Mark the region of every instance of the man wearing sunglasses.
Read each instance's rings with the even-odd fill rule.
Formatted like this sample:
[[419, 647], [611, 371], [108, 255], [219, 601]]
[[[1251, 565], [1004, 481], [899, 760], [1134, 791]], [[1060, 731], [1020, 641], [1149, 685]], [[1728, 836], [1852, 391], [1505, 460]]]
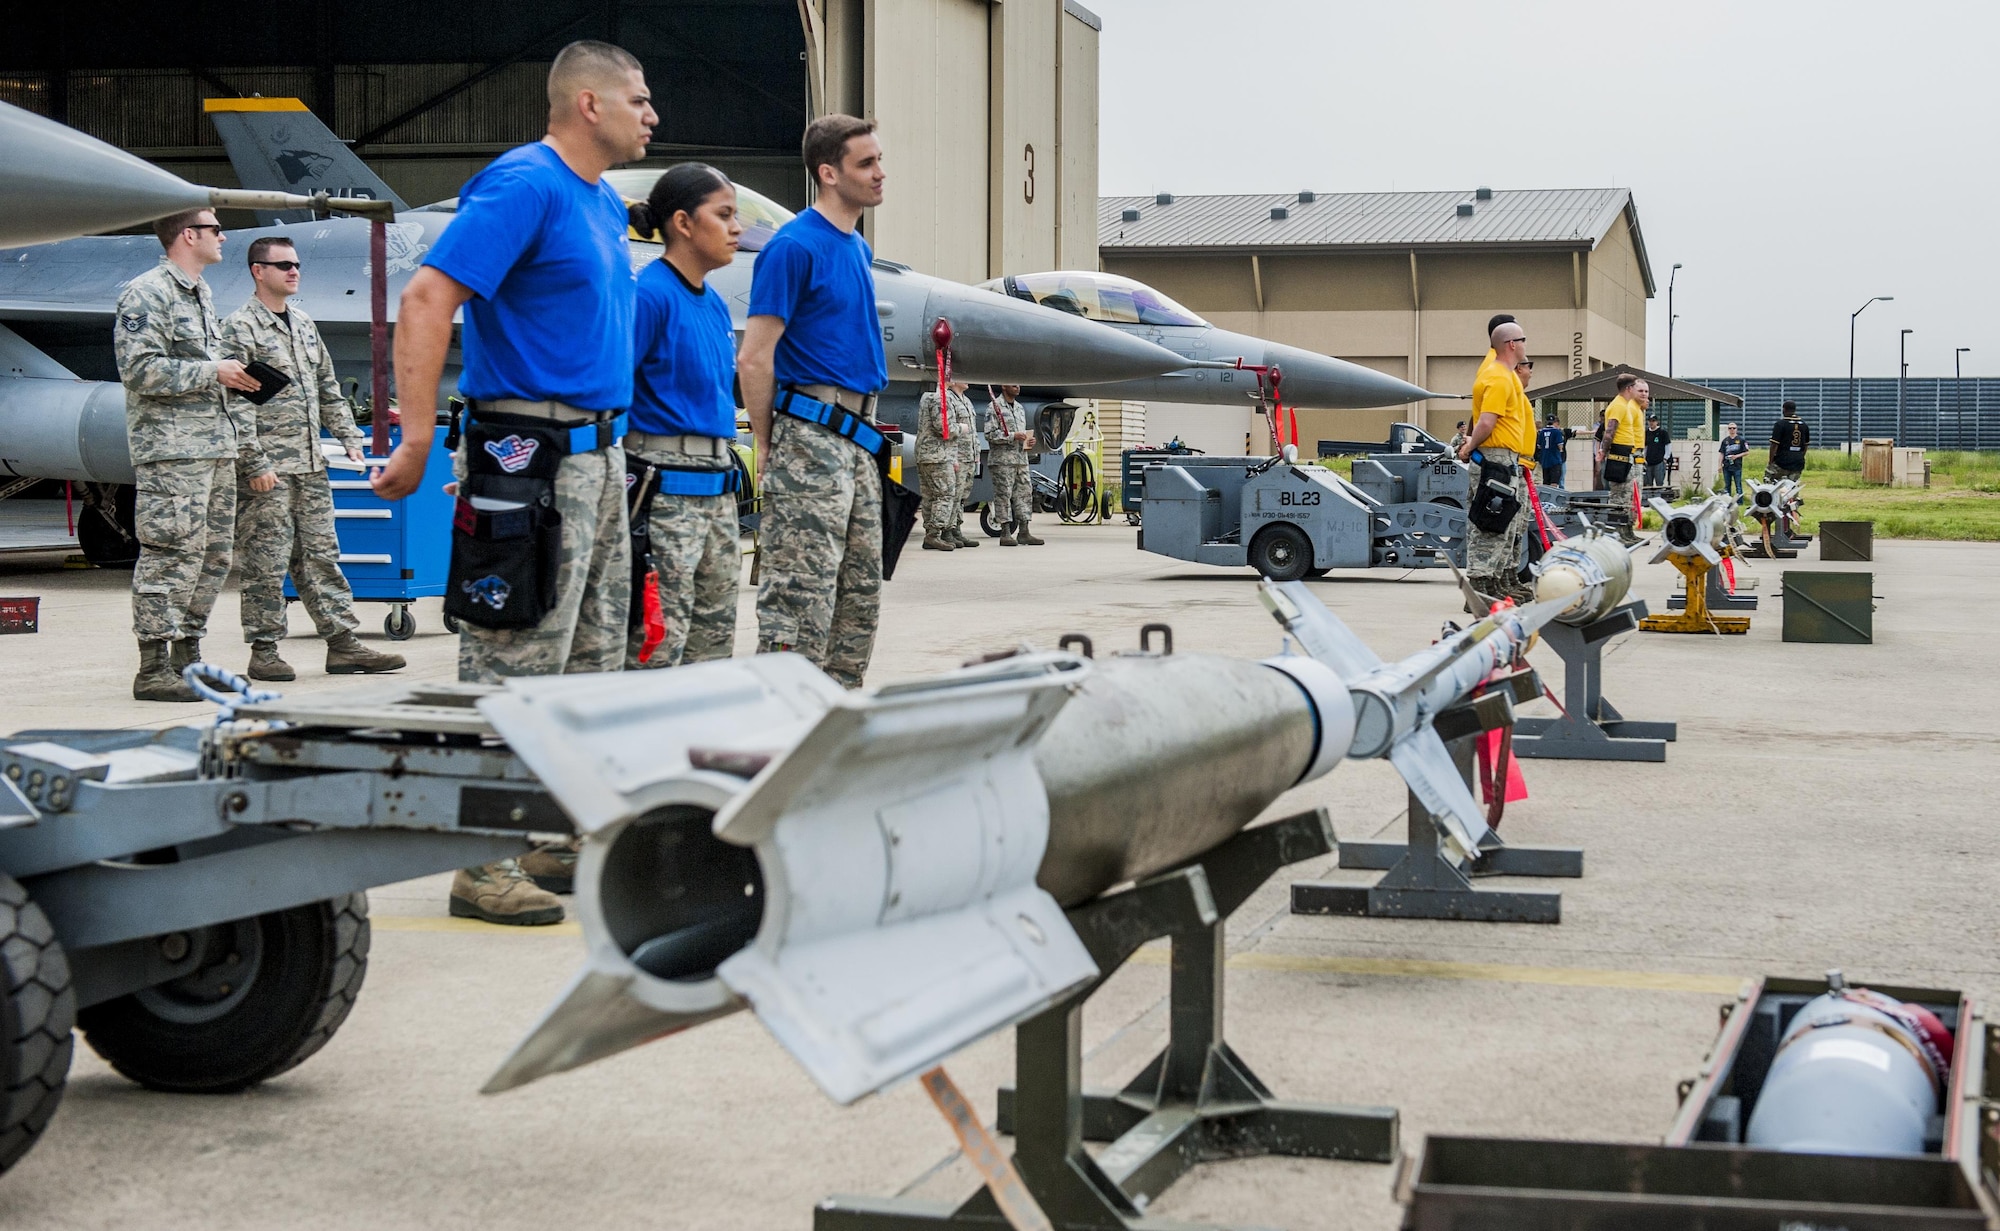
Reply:
[[237, 359], [223, 357], [221, 326], [202, 270], [220, 260], [224, 237], [211, 209], [182, 211], [153, 224], [165, 252], [157, 266], [130, 281], [117, 299], [113, 329], [116, 364], [125, 393], [130, 453], [136, 475], [136, 531], [142, 549], [133, 574], [134, 628], [141, 656], [132, 694], [138, 700], [194, 702], [198, 697], [181, 679], [180, 670], [198, 658], [207, 618], [230, 568], [236, 504], [236, 465], [240, 438], [247, 430], [248, 402], [227, 397], [226, 390], [254, 391], [260, 387]]
[[253, 648], [247, 672], [252, 680], [291, 681], [297, 674], [281, 657], [278, 644], [289, 632], [283, 585], [289, 571], [301, 602], [327, 646], [326, 669], [329, 674], [375, 673], [404, 667], [402, 656], [375, 652], [359, 642], [351, 588], [341, 571], [327, 463], [320, 446], [322, 427], [339, 440], [350, 460], [361, 461], [363, 436], [338, 385], [330, 356], [314, 321], [290, 299], [300, 290], [301, 266], [295, 246], [282, 236], [253, 240], [247, 255], [254, 295], [223, 323], [224, 351], [245, 363], [261, 362], [290, 379], [266, 401], [247, 408], [237, 464], [236, 556], [241, 588], [241, 616], [245, 639]]

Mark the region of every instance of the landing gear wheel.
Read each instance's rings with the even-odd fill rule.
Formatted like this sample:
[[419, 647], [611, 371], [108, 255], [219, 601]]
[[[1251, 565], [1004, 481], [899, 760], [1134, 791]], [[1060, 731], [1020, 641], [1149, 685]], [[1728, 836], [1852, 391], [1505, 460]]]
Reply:
[[1253, 539], [1248, 553], [1250, 566], [1261, 575], [1280, 582], [1294, 581], [1303, 578], [1313, 566], [1313, 554], [1311, 544], [1305, 533], [1293, 525], [1280, 523], [1268, 526]]
[[455, 635], [461, 631], [461, 623], [457, 617], [447, 612], [442, 615], [442, 624], [448, 632]]
[[76, 530], [80, 551], [88, 562], [96, 567], [130, 569], [136, 564], [140, 549], [136, 534], [136, 488], [130, 485], [106, 485], [86, 485], [84, 498], [76, 517]]
[[385, 634], [393, 641], [402, 641], [410, 639], [415, 634], [416, 624], [413, 612], [406, 606], [394, 606], [385, 618], [383, 626]]
[[15, 880], [0, 873], [0, 1173], [4, 1173], [30, 1149], [49, 1122], [61, 1100], [73, 1052], [75, 998], [66, 957], [45, 915]]
[[993, 520], [993, 506], [989, 503], [979, 506], [979, 525], [984, 535], [990, 538], [1000, 538], [1004, 528]]
[[119, 1073], [148, 1088], [179, 1093], [224, 1093], [238, 1091], [283, 1073], [310, 1057], [332, 1037], [351, 1010], [365, 975], [371, 933], [365, 896], [357, 893], [180, 935], [204, 949], [197, 969], [179, 979], [85, 1009], [76, 1016], [87, 1043]]

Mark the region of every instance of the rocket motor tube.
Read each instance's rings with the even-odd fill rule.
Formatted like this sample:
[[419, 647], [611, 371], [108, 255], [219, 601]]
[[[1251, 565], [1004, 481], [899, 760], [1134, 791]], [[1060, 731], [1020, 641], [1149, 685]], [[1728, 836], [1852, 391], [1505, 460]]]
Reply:
[[8, 380], [6, 454], [0, 457], [0, 475], [63, 480], [128, 484], [136, 482], [126, 430], [125, 394], [121, 385], [106, 382], [34, 377]]
[[1853, 1155], [1920, 1154], [1948, 1074], [1950, 1038], [1925, 1011], [1864, 990], [1823, 995], [1800, 1008], [1787, 1029], [1759, 1093], [1744, 1136], [1747, 1144], [1786, 1151]]

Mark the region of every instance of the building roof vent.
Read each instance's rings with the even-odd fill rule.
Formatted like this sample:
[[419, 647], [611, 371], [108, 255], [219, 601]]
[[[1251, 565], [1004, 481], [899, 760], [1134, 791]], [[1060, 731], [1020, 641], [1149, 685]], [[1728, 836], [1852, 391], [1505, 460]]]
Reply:
[[1156, 205], [1163, 206], [1167, 206], [1174, 203], [1174, 196], [1170, 193], [1163, 192], [1157, 194], [1155, 199]]
[[1480, 186], [1475, 191], [1475, 199], [1479, 201], [1489, 201], [1493, 199], [1493, 191], [1490, 187], [1484, 186]]
[[1474, 203], [1469, 202], [1462, 202], [1457, 205], [1455, 214], [1459, 217], [1464, 217], [1468, 218], [1473, 216], [1475, 211]]
[[1123, 222], [1136, 222], [1140, 220], [1141, 216], [1140, 211], [1135, 208], [1123, 209], [1121, 216]]
[[1298, 198], [1299, 203], [1304, 204], [1310, 204], [1315, 202], [1316, 198], [1316, 192], [1309, 190], [1299, 191]]
[[1279, 221], [1287, 219], [1289, 215], [1288, 208], [1281, 206], [1277, 206], [1270, 209], [1270, 219], [1274, 221]]

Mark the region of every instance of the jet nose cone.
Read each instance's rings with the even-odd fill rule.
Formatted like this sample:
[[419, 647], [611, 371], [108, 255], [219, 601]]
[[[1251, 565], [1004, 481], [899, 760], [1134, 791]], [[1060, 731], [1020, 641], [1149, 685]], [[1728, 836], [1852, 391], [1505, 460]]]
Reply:
[[[1262, 354], [1261, 363], [1277, 365], [1282, 372], [1281, 391], [1285, 405], [1314, 409], [1354, 409], [1400, 405], [1439, 396], [1401, 379], [1357, 364], [1298, 348], [1240, 336], [1245, 348], [1240, 352], [1250, 362], [1258, 362], [1257, 355]], [[1215, 355], [1228, 354], [1229, 343], [1217, 337], [1209, 347]]]
[[931, 290], [923, 328], [926, 364], [936, 364], [929, 334], [940, 316], [949, 321], [952, 330], [951, 355], [954, 375], [971, 382], [1030, 385], [1109, 383], [1157, 376], [1186, 366], [1186, 358], [1155, 344], [1098, 323], [985, 290], [936, 283]]

